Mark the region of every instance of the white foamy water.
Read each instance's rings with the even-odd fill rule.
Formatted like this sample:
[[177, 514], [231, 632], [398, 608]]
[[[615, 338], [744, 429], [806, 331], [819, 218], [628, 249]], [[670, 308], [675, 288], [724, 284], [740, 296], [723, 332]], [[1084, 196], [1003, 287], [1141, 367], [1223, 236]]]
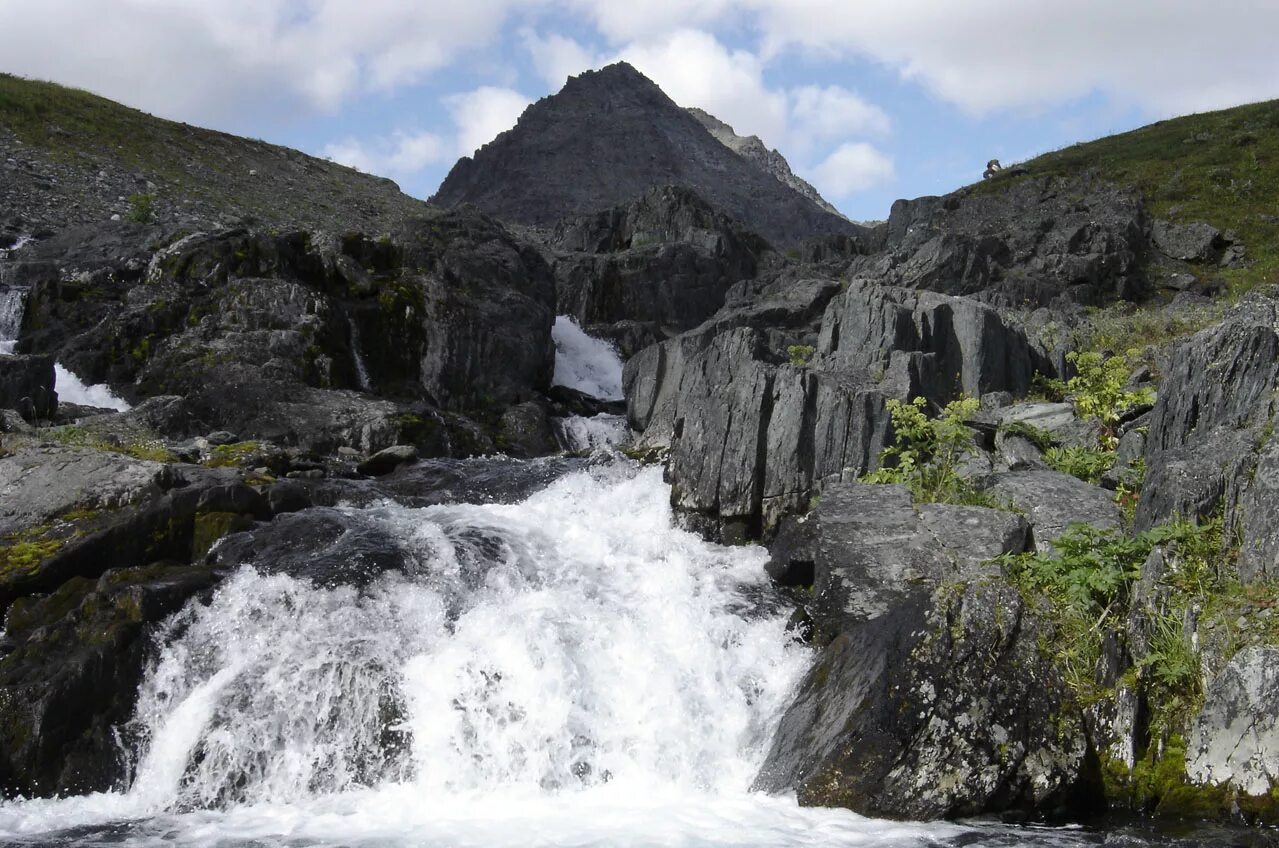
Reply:
[[0, 291], [0, 353], [12, 353], [20, 332], [25, 309], [25, 303], [28, 292], [26, 288], [6, 288]]
[[615, 349], [609, 343], [587, 335], [570, 316], [557, 316], [552, 331], [556, 351], [553, 384], [566, 386], [594, 397], [607, 400], [623, 400], [622, 381], [622, 363]]
[[553, 422], [556, 436], [561, 448], [566, 451], [600, 450], [615, 446], [626, 440], [629, 434], [625, 416], [602, 413], [592, 417], [573, 416], [557, 419]]
[[191, 605], [165, 626], [159, 658], [145, 677], [130, 734], [141, 739], [133, 786], [125, 792], [0, 804], [0, 839], [85, 845], [680, 846], [922, 845], [959, 828], [887, 823], [747, 792], [784, 706], [810, 656], [785, 636], [786, 609], [770, 605], [762, 548], [715, 546], [674, 527], [661, 471], [622, 463], [567, 475], [519, 505], [408, 507], [384, 504], [361, 511], [410, 555], [411, 566], [361, 587], [320, 588], [302, 579], [246, 567], [229, 579], [206, 605]]
[[60, 403], [69, 403], [93, 407], [114, 409], [120, 411], [128, 411], [132, 406], [115, 394], [107, 384], [86, 385], [79, 377], [59, 363], [55, 363], [55, 388]]

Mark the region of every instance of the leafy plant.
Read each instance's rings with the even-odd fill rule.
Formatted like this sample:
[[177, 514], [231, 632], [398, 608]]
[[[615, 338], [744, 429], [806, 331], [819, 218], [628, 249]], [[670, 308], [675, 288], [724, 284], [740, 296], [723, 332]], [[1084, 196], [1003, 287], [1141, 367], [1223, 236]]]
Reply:
[[808, 364], [812, 356], [815, 352], [815, 348], [810, 345], [792, 345], [787, 348], [790, 364], [794, 366], [802, 366]]
[[1044, 454], [1045, 461], [1056, 470], [1094, 484], [1099, 483], [1103, 474], [1113, 466], [1115, 458], [1115, 451], [1089, 449], [1077, 446], [1051, 447]]
[[1116, 431], [1121, 418], [1133, 408], [1153, 402], [1153, 391], [1146, 387], [1131, 389], [1126, 387], [1131, 368], [1130, 359], [1135, 358], [1138, 351], [1129, 351], [1127, 355], [1107, 357], [1096, 351], [1067, 353], [1067, 360], [1075, 365], [1078, 374], [1066, 381], [1049, 381], [1050, 385], [1072, 400], [1076, 413], [1082, 418], [1098, 421], [1102, 427], [1102, 440], [1105, 447], [1112, 449], [1117, 442]]
[[894, 444], [882, 451], [879, 458], [880, 468], [864, 476], [864, 482], [876, 484], [906, 484], [918, 502], [939, 502], [991, 506], [992, 501], [958, 473], [960, 460], [973, 446], [973, 433], [965, 422], [976, 413], [980, 405], [976, 399], [964, 397], [950, 402], [935, 419], [926, 415], [927, 399], [918, 396], [908, 403], [890, 399], [887, 405], [893, 424]]

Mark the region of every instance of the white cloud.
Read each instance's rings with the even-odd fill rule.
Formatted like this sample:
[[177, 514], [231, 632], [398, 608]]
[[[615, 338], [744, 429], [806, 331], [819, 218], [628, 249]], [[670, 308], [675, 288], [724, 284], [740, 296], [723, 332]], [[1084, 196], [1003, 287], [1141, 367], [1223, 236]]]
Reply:
[[829, 198], [844, 199], [864, 190], [890, 182], [895, 176], [893, 159], [866, 142], [849, 142], [841, 145], [823, 161], [805, 174], [818, 190]]
[[890, 64], [940, 97], [972, 113], [1028, 106], [1040, 108], [1098, 90], [1154, 112], [1179, 113], [1275, 96], [1279, 65], [1279, 51], [1274, 50], [1274, 33], [1279, 31], [1279, 4], [1262, 0], [1236, 0], [1210, 12], [1199, 0], [1164, 0], [1145, 2], [1027, 0], [1013, 5], [1003, 0], [860, 0], [854, 7], [845, 0], [740, 0], [741, 8], [755, 10], [767, 56], [792, 45], [834, 56], [860, 56]]
[[453, 147], [438, 135], [430, 132], [412, 133], [398, 132], [389, 137], [366, 142], [350, 139], [328, 145], [322, 150], [325, 157], [367, 173], [400, 177], [412, 175], [431, 165], [449, 161], [453, 152]]
[[522, 34], [522, 41], [539, 75], [552, 91], [557, 90], [564, 85], [568, 77], [578, 75], [584, 71], [600, 67], [605, 62], [602, 58], [574, 39], [555, 33], [544, 37], [532, 30], [525, 30]]
[[891, 130], [891, 122], [887, 114], [879, 107], [866, 101], [854, 93], [839, 86], [804, 86], [791, 91], [792, 115], [801, 132], [815, 140], [825, 140], [843, 138], [853, 135], [885, 135]]
[[444, 99], [457, 128], [457, 141], [456, 150], [459, 155], [471, 155], [480, 147], [492, 140], [500, 133], [512, 127], [530, 102], [529, 98], [511, 89], [484, 86], [463, 94], [452, 95]]
[[493, 42], [511, 11], [530, 0], [470, 0], [464, 3], [404, 3], [399, 0], [131, 0], [5, 0], [0, 27], [0, 54], [8, 71], [85, 87], [112, 98], [176, 118], [207, 123], [255, 110], [265, 113], [283, 109], [331, 111], [361, 92], [388, 90], [416, 82], [454, 61], [466, 51]]
[[757, 55], [744, 50], [730, 50], [708, 33], [695, 30], [681, 30], [658, 42], [632, 45], [621, 50], [620, 58], [629, 62], [655, 82], [679, 105], [700, 107], [731, 125], [739, 135], [758, 135], [769, 145], [778, 145], [787, 133], [788, 102], [785, 92], [768, 88], [763, 79], [763, 64]]
[[634, 0], [569, 0], [568, 4], [591, 19], [601, 34], [614, 44], [641, 42], [666, 38], [675, 31], [733, 19], [735, 0]]

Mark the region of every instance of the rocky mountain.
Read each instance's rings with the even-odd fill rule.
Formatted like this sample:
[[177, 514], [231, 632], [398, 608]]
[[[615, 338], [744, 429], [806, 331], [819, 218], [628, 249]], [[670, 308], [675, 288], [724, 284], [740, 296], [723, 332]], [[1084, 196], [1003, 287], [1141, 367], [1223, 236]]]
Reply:
[[529, 106], [515, 127], [456, 164], [430, 202], [446, 208], [468, 203], [507, 222], [545, 226], [569, 216], [592, 213], [630, 201], [650, 188], [671, 184], [689, 188], [715, 207], [781, 247], [815, 236], [858, 233], [859, 228], [721, 143], [693, 115], [677, 106], [653, 83], [628, 64], [620, 63], [571, 78], [560, 92]]
[[775, 149], [770, 149], [756, 136], [739, 136], [731, 126], [699, 108], [689, 106], [687, 110], [718, 140], [736, 153], [832, 214], [843, 215], [837, 209], [823, 198], [811, 184], [794, 174], [785, 158]]

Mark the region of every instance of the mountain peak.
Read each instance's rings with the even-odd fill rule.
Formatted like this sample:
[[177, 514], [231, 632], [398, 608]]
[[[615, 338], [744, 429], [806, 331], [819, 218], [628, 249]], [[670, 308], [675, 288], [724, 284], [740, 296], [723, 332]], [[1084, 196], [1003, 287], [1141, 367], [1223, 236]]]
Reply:
[[446, 208], [469, 202], [491, 215], [514, 223], [545, 226], [571, 216], [592, 213], [627, 203], [656, 186], [677, 185], [690, 188], [710, 203], [778, 245], [791, 244], [810, 237], [856, 231], [855, 226], [717, 140], [697, 118], [674, 103], [656, 84], [624, 61], [571, 77], [560, 91], [528, 107], [514, 128], [455, 165], [430, 202]]

